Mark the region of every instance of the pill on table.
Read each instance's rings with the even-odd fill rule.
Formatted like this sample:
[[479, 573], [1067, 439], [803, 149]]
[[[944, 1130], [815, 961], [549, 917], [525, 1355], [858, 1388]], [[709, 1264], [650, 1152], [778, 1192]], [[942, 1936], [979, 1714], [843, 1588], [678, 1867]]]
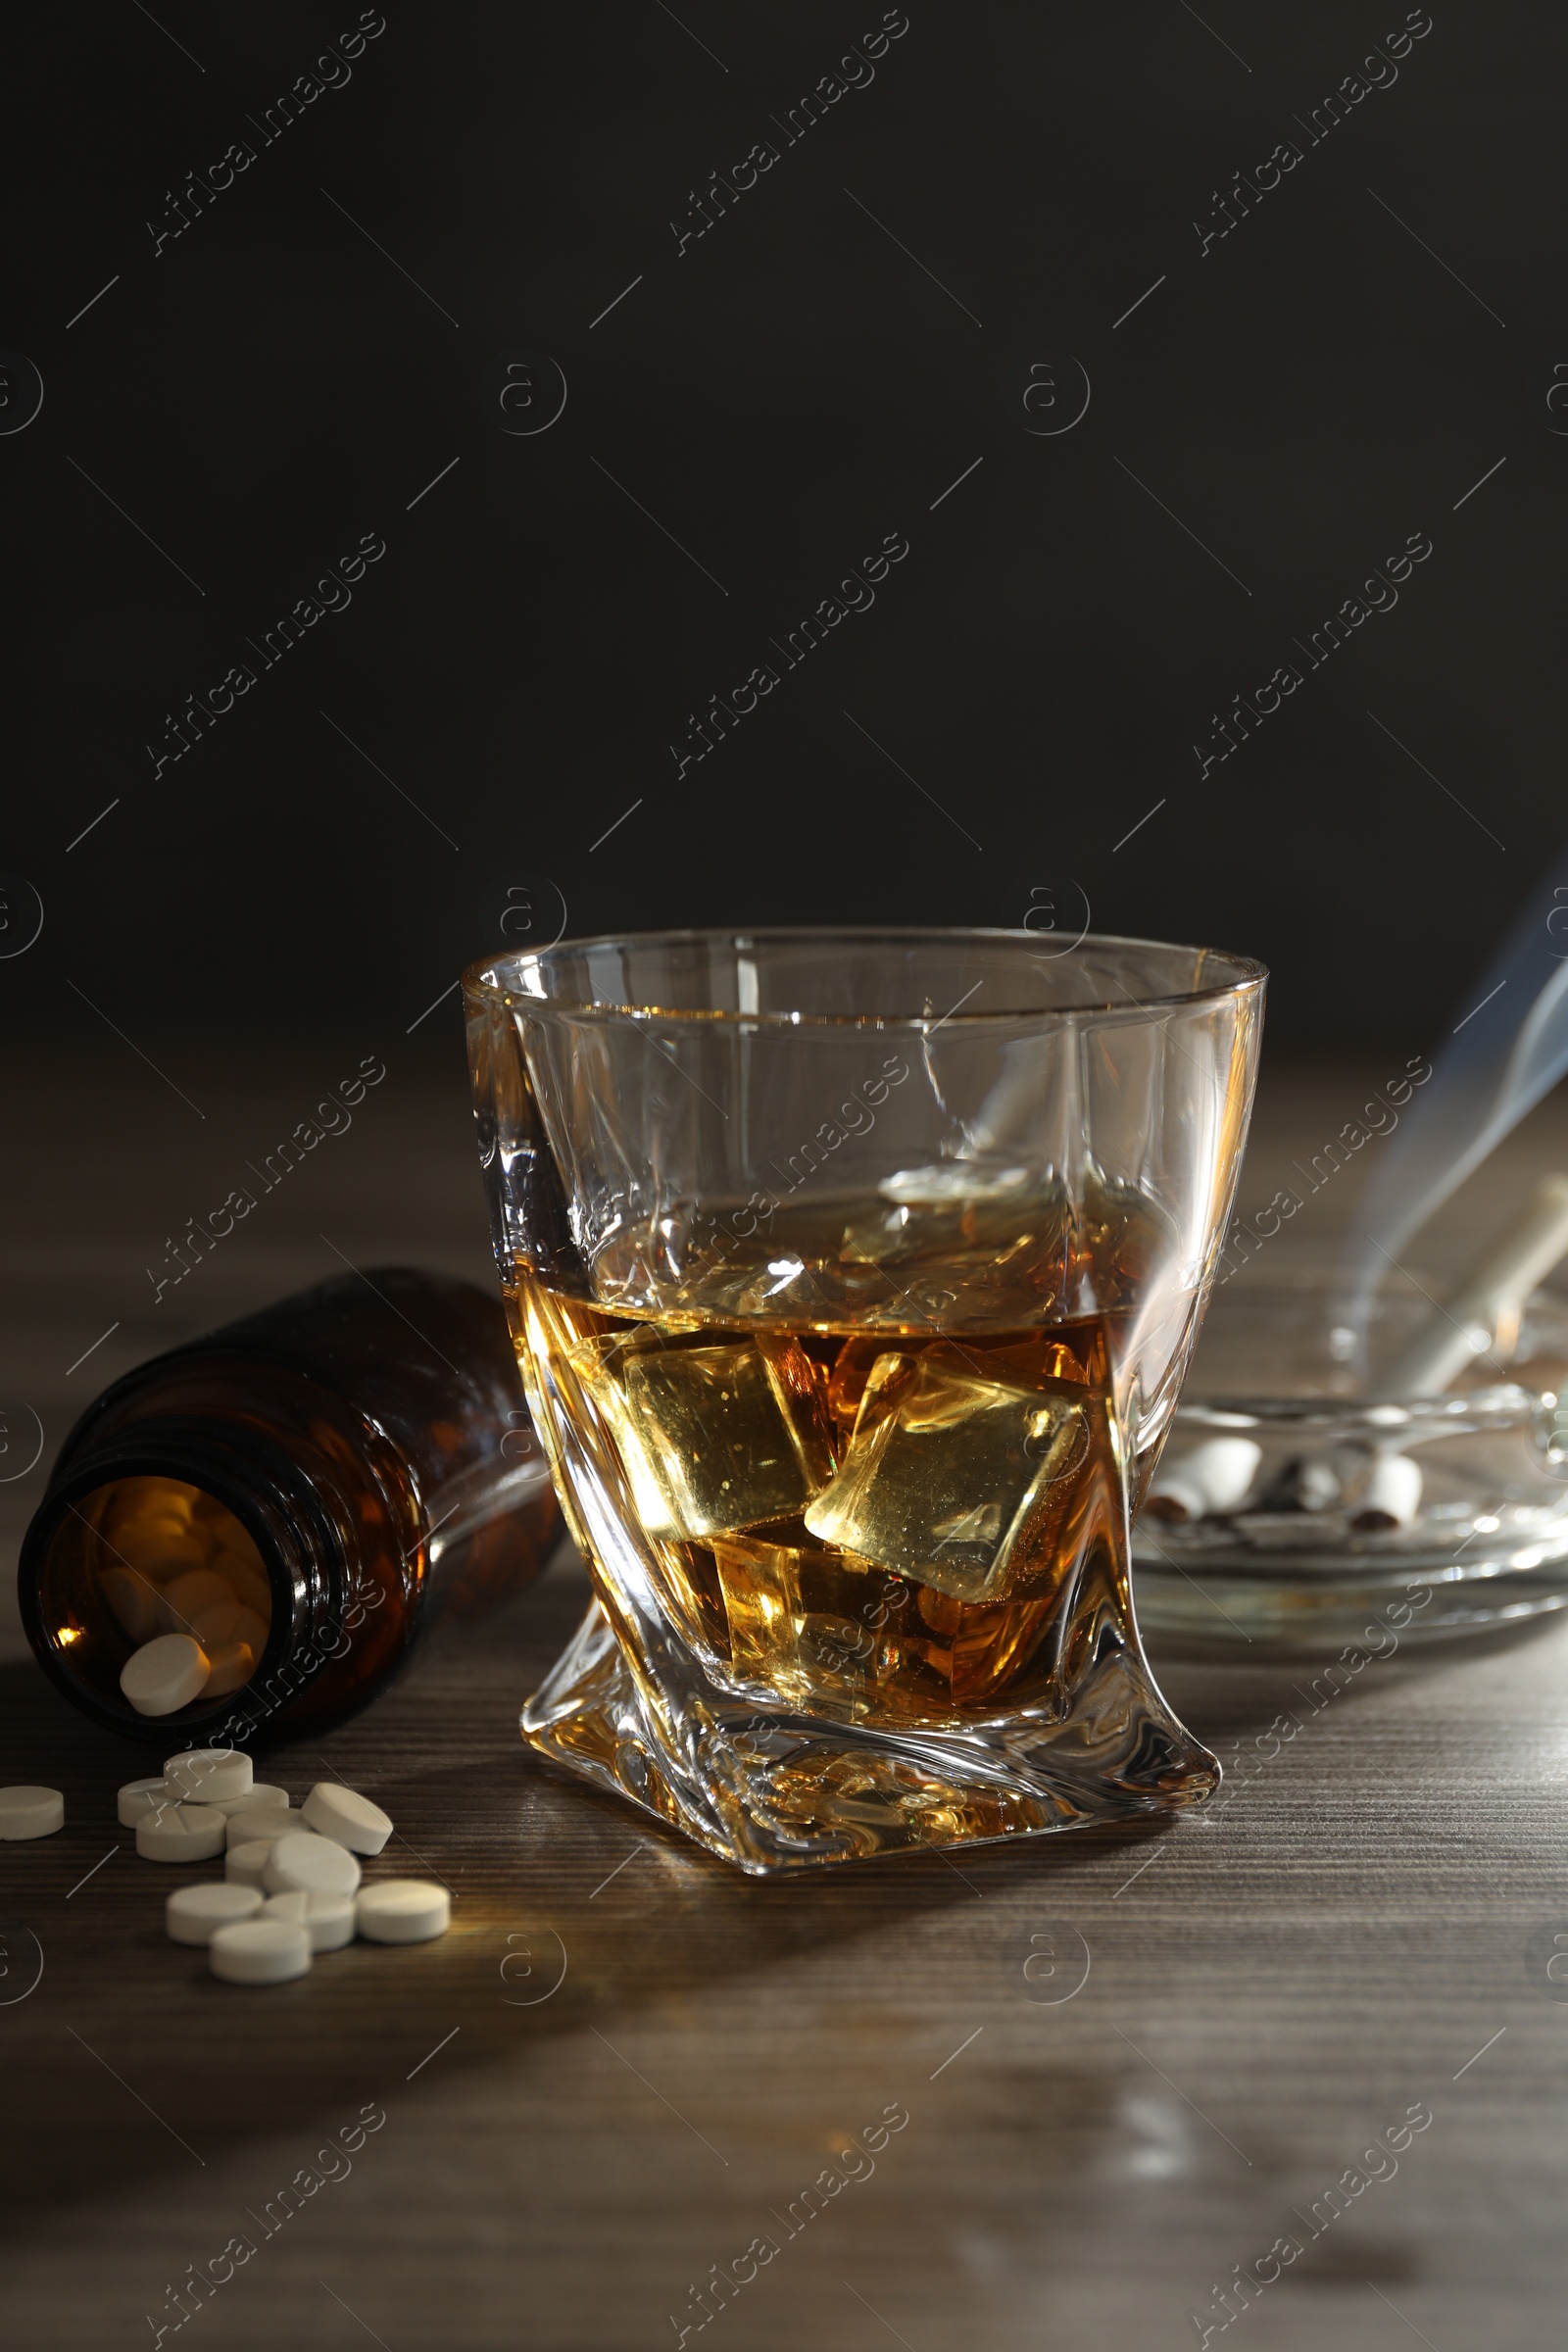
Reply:
[[120, 1686], [123, 1694], [137, 1712], [150, 1718], [170, 1714], [190, 1703], [204, 1690], [210, 1662], [196, 1642], [183, 1634], [160, 1635], [134, 1651], [121, 1671]]
[[266, 1866], [271, 1850], [271, 1841], [265, 1839], [242, 1842], [228, 1847], [224, 1860], [224, 1875], [226, 1883], [252, 1887], [264, 1894], [268, 1891], [265, 1883]]
[[254, 1782], [244, 1792], [233, 1797], [204, 1795], [201, 1801], [213, 1804], [229, 1816], [241, 1813], [264, 1812], [283, 1812], [289, 1809], [290, 1801], [286, 1790], [275, 1785]]
[[202, 1802], [242, 1798], [254, 1785], [254, 1766], [248, 1751], [224, 1748], [203, 1748], [183, 1751], [166, 1760], [163, 1777], [186, 1798]]
[[17, 1785], [0, 1788], [0, 1840], [25, 1840], [49, 1835], [63, 1827], [65, 1820], [64, 1798], [60, 1791], [42, 1786]]
[[403, 1943], [429, 1939], [445, 1934], [450, 1924], [450, 1898], [445, 1888], [431, 1882], [396, 1879], [377, 1882], [362, 1889], [356, 1905], [358, 1934], [365, 1939], [386, 1943]]
[[1245, 1496], [1261, 1459], [1261, 1446], [1247, 1438], [1220, 1438], [1207, 1441], [1174, 1461], [1162, 1462], [1156, 1471], [1144, 1507], [1147, 1516], [1179, 1523], [1233, 1509]]
[[310, 1936], [314, 1953], [340, 1948], [353, 1941], [356, 1931], [356, 1906], [353, 1897], [296, 1890], [268, 1896], [263, 1908], [263, 1916], [280, 1918], [304, 1927]]
[[216, 1645], [208, 1645], [209, 1671], [202, 1696], [209, 1699], [216, 1698], [237, 1690], [249, 1681], [254, 1670], [255, 1653], [245, 1641], [234, 1640]]
[[187, 1863], [214, 1858], [224, 1851], [227, 1818], [214, 1808], [188, 1803], [168, 1803], [138, 1820], [135, 1830], [137, 1853], [143, 1858], [161, 1862]]
[[366, 1855], [379, 1854], [392, 1833], [394, 1824], [385, 1812], [363, 1794], [339, 1784], [317, 1784], [312, 1788], [301, 1808], [303, 1820], [314, 1831], [355, 1852]]
[[302, 1827], [302, 1814], [286, 1806], [238, 1807], [228, 1813], [227, 1844], [230, 1849], [247, 1843], [261, 1841], [270, 1847], [281, 1836]]
[[280, 1837], [271, 1846], [263, 1881], [269, 1892], [304, 1891], [353, 1895], [359, 1887], [361, 1876], [359, 1861], [346, 1847], [309, 1831], [293, 1830]]
[[99, 1582], [103, 1595], [121, 1629], [138, 1645], [152, 1639], [162, 1628], [164, 1620], [159, 1592], [147, 1578], [131, 1568], [114, 1567], [101, 1572]]
[[217, 1929], [209, 1945], [212, 1974], [227, 1982], [252, 1984], [278, 1984], [298, 1978], [309, 1972], [313, 1958], [310, 1936], [302, 1926], [277, 1918], [256, 1918]]
[[285, 1832], [301, 1828], [301, 1816], [289, 1806], [260, 1806], [228, 1815], [228, 1846], [273, 1846]]
[[144, 1816], [166, 1804], [178, 1801], [178, 1793], [161, 1778], [136, 1781], [120, 1788], [117, 1803], [118, 1817], [121, 1826], [133, 1828]]
[[166, 1900], [166, 1932], [172, 1940], [190, 1945], [207, 1945], [217, 1929], [259, 1915], [264, 1905], [259, 1889], [224, 1881], [208, 1881], [174, 1889]]

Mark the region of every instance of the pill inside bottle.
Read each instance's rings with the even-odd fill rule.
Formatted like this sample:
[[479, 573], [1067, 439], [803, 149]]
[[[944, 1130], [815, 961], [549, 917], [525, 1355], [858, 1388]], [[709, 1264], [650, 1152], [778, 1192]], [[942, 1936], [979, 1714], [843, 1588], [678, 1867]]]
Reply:
[[504, 1313], [483, 1292], [449, 1278], [394, 1267], [332, 1279], [147, 1361], [110, 1385], [68, 1433], [20, 1547], [17, 1595], [27, 1642], [55, 1688], [101, 1727], [163, 1751], [253, 1748], [322, 1733], [375, 1696], [440, 1614], [477, 1614], [509, 1597], [539, 1573], [558, 1519], [543, 1452], [520, 1418], [516, 1367]]
[[[55, 1642], [67, 1651], [74, 1673], [107, 1696], [122, 1692], [145, 1715], [180, 1714], [246, 1685], [262, 1661], [271, 1624], [272, 1592], [256, 1540], [225, 1502], [193, 1484], [164, 1476], [126, 1476], [100, 1485], [66, 1518], [44, 1566], [42, 1596], [46, 1614], [54, 1600]], [[188, 1673], [155, 1673], [161, 1644], [190, 1660]]]

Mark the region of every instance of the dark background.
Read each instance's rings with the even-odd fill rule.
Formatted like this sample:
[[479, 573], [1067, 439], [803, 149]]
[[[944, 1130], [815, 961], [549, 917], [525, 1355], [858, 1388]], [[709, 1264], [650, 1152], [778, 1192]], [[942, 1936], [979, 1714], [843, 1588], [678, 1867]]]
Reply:
[[[1568, 454], [1526, 383], [1567, 342], [1561, 8], [1432, 0], [1433, 31], [1318, 147], [1296, 127], [1404, 17], [1404, 1], [1083, 0], [907, 0], [909, 31], [683, 259], [668, 227], [882, 18], [868, 6], [579, 0], [558, 10], [385, 0], [386, 31], [270, 146], [251, 126], [360, 12], [241, 0], [55, 0], [3, 18], [0, 342], [42, 369], [43, 409], [0, 446], [8, 621], [0, 872], [22, 877], [0, 903], [0, 1567], [7, 1570], [66, 1431], [99, 1389], [166, 1347], [352, 1265], [412, 1261], [491, 1282], [453, 984], [509, 877], [531, 876], [539, 930], [710, 921], [1016, 921], [1052, 887], [1061, 919], [1188, 938], [1263, 956], [1276, 974], [1242, 1215], [1250, 1219], [1458, 1016], [1477, 967], [1560, 850], [1558, 593]], [[49, 1948], [39, 1998], [6, 2009], [8, 2289], [28, 2348], [117, 2344], [366, 2098], [393, 2116], [364, 2170], [203, 2317], [204, 2345], [637, 2346], [893, 2093], [918, 2109], [888, 2175], [727, 2322], [723, 2344], [1156, 2344], [1414, 2098], [1440, 2106], [1403, 2178], [1344, 2220], [1247, 2342], [1542, 2344], [1560, 2311], [1562, 2042], [1525, 1943], [1563, 1921], [1562, 1639], [1379, 1664], [1254, 1780], [1291, 1669], [1173, 1664], [1180, 1708], [1243, 1766], [1222, 1822], [1144, 1848], [1137, 1830], [797, 1888], [743, 1887], [612, 1808], [525, 1776], [511, 1726], [582, 1593], [567, 1568], [503, 1623], [445, 1638], [330, 1752], [465, 1896], [454, 1936], [421, 1954], [345, 1953], [244, 2018], [161, 1937], [155, 1879], [109, 1845], [116, 1765], [31, 1665], [0, 1574], [0, 1777], [68, 1790], [67, 1837], [5, 1848], [5, 1900]], [[678, 783], [667, 745], [893, 530], [911, 552], [737, 733]], [[1434, 542], [1412, 580], [1204, 783], [1190, 747], [1416, 530]], [[371, 530], [387, 554], [185, 758], [156, 778], [145, 747]], [[1422, 1275], [1463, 1260], [1568, 1147], [1559, 1095], [1420, 1239]], [[1256, 1260], [1262, 1284], [1345, 1248], [1377, 1144], [1315, 1194]], [[1069, 351], [1090, 374], [1089, 412], [1061, 438], [1026, 433], [1000, 390], [1012, 363]], [[1086, 1921], [1094, 1984], [1066, 2010], [1018, 2000], [1014, 1952], [1058, 1914]], [[478, 401], [489, 362], [552, 352], [570, 390], [548, 432], [512, 437]], [[368, 1056], [387, 1067], [341, 1133], [270, 1192], [255, 1171]], [[571, 1969], [560, 2002], [503, 2007], [513, 1932], [558, 1921]], [[1192, 220], [1290, 135], [1303, 163], [1202, 259]], [[156, 258], [146, 222], [241, 137], [258, 160]], [[171, 1252], [241, 1186], [257, 1207], [170, 1289]]]
[[[1098, 928], [1209, 941], [1269, 962], [1273, 1048], [1430, 1045], [1560, 837], [1557, 648], [1567, 449], [1526, 380], [1568, 337], [1562, 320], [1561, 10], [1436, 6], [1432, 31], [1319, 146], [1298, 125], [1406, 15], [1401, 6], [1228, 7], [909, 4], [907, 32], [792, 147], [774, 126], [883, 10], [625, 0], [556, 10], [387, 2], [384, 32], [270, 146], [253, 126], [358, 9], [125, 2], [14, 15], [4, 107], [8, 263], [0, 339], [42, 370], [42, 413], [0, 446], [12, 611], [8, 801], [0, 862], [41, 896], [43, 934], [0, 965], [5, 1027], [92, 1070], [136, 1046], [187, 1093], [210, 1054], [322, 1030], [407, 1056], [461, 1057], [455, 998], [400, 1038], [493, 934], [483, 907], [499, 879], [532, 876], [537, 930], [571, 929], [736, 921], [1020, 922], [1038, 887]], [[1434, 555], [1237, 756], [1200, 781], [1192, 744], [1418, 530]], [[670, 744], [894, 530], [910, 555], [711, 758], [677, 781]], [[388, 552], [228, 715], [155, 779], [147, 746], [370, 530]], [[1089, 412], [1063, 436], [1029, 434], [1003, 402], [1010, 362], [1067, 351], [1089, 373]], [[548, 352], [570, 389], [551, 430], [509, 435], [478, 399], [487, 362]], [[781, 160], [679, 258], [669, 220], [765, 136]], [[1289, 136], [1304, 160], [1201, 258], [1193, 220]], [[243, 137], [257, 161], [154, 258], [172, 195]]]

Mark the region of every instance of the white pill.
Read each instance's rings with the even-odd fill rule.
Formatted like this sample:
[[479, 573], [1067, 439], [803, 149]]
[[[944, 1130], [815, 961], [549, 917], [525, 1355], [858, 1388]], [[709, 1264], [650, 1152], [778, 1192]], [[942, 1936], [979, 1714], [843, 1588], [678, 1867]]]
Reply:
[[214, 1572], [223, 1578], [238, 1602], [256, 1612], [264, 1622], [270, 1613], [271, 1604], [270, 1589], [265, 1576], [231, 1550], [220, 1554], [213, 1563]]
[[259, 1838], [264, 1846], [274, 1846], [285, 1830], [299, 1830], [303, 1824], [303, 1813], [298, 1813], [288, 1804], [239, 1804], [228, 1817], [228, 1845], [233, 1846], [253, 1846]]
[[254, 1652], [244, 1641], [231, 1641], [216, 1645], [209, 1645], [209, 1672], [203, 1694], [204, 1698], [213, 1699], [236, 1690], [249, 1681], [254, 1670]]
[[1351, 1525], [1357, 1532], [1386, 1532], [1409, 1527], [1417, 1516], [1423, 1489], [1423, 1475], [1418, 1464], [1407, 1456], [1390, 1453], [1378, 1455], [1352, 1516]]
[[384, 1811], [361, 1793], [337, 1784], [316, 1784], [301, 1807], [303, 1820], [318, 1834], [358, 1853], [371, 1856], [380, 1852], [393, 1831], [393, 1821]]
[[290, 1800], [286, 1790], [275, 1785], [254, 1782], [243, 1793], [234, 1797], [205, 1796], [202, 1801], [213, 1804], [231, 1817], [240, 1813], [267, 1812], [283, 1812], [289, 1810]]
[[266, 1646], [269, 1635], [269, 1621], [252, 1608], [241, 1606], [229, 1639], [243, 1642], [251, 1650], [253, 1657], [259, 1660]]
[[353, 1895], [360, 1886], [361, 1872], [359, 1862], [348, 1849], [312, 1832], [300, 1830], [287, 1833], [272, 1844], [263, 1880], [270, 1893], [301, 1891]]
[[254, 1888], [263, 1894], [267, 1892], [265, 1878], [266, 1866], [271, 1851], [271, 1841], [263, 1839], [247, 1841], [227, 1847], [224, 1864], [225, 1882]]
[[190, 1945], [206, 1945], [217, 1929], [259, 1915], [264, 1905], [259, 1889], [224, 1881], [211, 1881], [177, 1888], [166, 1899], [166, 1932], [172, 1940]]
[[122, 1630], [138, 1645], [152, 1639], [163, 1627], [163, 1613], [158, 1592], [145, 1577], [130, 1568], [116, 1567], [102, 1571], [99, 1581], [103, 1595]]
[[234, 1638], [237, 1624], [242, 1615], [248, 1614], [231, 1594], [226, 1600], [202, 1607], [193, 1613], [189, 1630], [209, 1653]]
[[1261, 1446], [1246, 1437], [1211, 1439], [1176, 1461], [1159, 1465], [1144, 1507], [1152, 1518], [1180, 1522], [1233, 1509], [1246, 1495], [1261, 1459]]
[[367, 1939], [386, 1943], [404, 1943], [429, 1939], [445, 1934], [450, 1924], [450, 1898], [445, 1888], [432, 1883], [413, 1880], [383, 1880], [361, 1890], [356, 1907], [358, 1934]]
[[63, 1795], [57, 1790], [41, 1786], [18, 1785], [0, 1788], [0, 1840], [24, 1840], [46, 1836], [61, 1829], [66, 1821]]
[[133, 1564], [153, 1581], [165, 1585], [181, 1576], [201, 1570], [207, 1558], [207, 1545], [201, 1539], [186, 1532], [173, 1532], [154, 1526], [134, 1528], [117, 1539], [137, 1555]]
[[224, 1580], [206, 1567], [200, 1567], [183, 1573], [164, 1589], [164, 1598], [167, 1605], [183, 1621], [187, 1630], [194, 1629], [194, 1621], [201, 1612], [217, 1604], [234, 1606], [234, 1595]]
[[123, 1786], [118, 1792], [118, 1818], [121, 1825], [134, 1828], [143, 1817], [164, 1805], [178, 1802], [178, 1793], [161, 1778], [136, 1781]]
[[253, 1761], [247, 1751], [223, 1748], [207, 1748], [184, 1751], [166, 1760], [163, 1776], [185, 1797], [202, 1803], [244, 1797], [254, 1785]]
[[166, 1804], [137, 1821], [135, 1832], [137, 1852], [143, 1858], [162, 1862], [188, 1863], [213, 1858], [224, 1851], [227, 1818], [214, 1808], [183, 1803]]
[[264, 1906], [264, 1916], [274, 1916], [304, 1927], [310, 1936], [314, 1953], [340, 1948], [353, 1941], [356, 1931], [356, 1904], [352, 1897], [298, 1890], [268, 1896]]
[[273, 1611], [273, 1598], [270, 1587], [260, 1573], [253, 1571], [234, 1579], [234, 1589], [240, 1604], [252, 1612], [264, 1629], [270, 1626]]
[[209, 1945], [212, 1974], [230, 1983], [256, 1984], [284, 1983], [298, 1978], [309, 1972], [313, 1958], [311, 1940], [305, 1928], [281, 1919], [257, 1918], [217, 1929]]
[[134, 1651], [122, 1670], [120, 1684], [122, 1693], [137, 1712], [150, 1718], [170, 1714], [188, 1704], [201, 1693], [208, 1677], [209, 1661], [197, 1642], [181, 1633], [157, 1637]]
[[227, 1843], [230, 1848], [259, 1841], [270, 1846], [288, 1831], [299, 1831], [303, 1819], [299, 1812], [285, 1806], [248, 1807], [235, 1808], [227, 1814], [228, 1827]]

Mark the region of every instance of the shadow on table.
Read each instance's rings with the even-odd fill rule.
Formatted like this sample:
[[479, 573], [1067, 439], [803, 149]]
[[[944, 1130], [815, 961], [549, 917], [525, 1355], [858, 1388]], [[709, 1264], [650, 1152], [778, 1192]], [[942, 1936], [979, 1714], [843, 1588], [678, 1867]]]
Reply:
[[[164, 1937], [161, 1900], [184, 1874], [141, 1862], [114, 1816], [114, 1788], [156, 1768], [158, 1755], [102, 1732], [67, 1707], [29, 1662], [0, 1667], [0, 1781], [41, 1781], [66, 1792], [68, 1828], [56, 1838], [6, 1848], [0, 1916], [38, 1937], [45, 1969], [35, 1991], [7, 2001], [0, 1972], [0, 2049], [12, 2121], [0, 2158], [9, 2231], [130, 2181], [199, 2194], [197, 2164], [222, 2165], [251, 2142], [279, 2136], [305, 2160], [319, 2134], [353, 2118], [363, 2103], [449, 2102], [454, 2078], [526, 2061], [539, 2037], [583, 2032], [612, 2004], [620, 2036], [628, 2007], [681, 2007], [710, 1988], [891, 1931], [900, 1943], [934, 1917], [989, 1899], [999, 1937], [1017, 1933], [1017, 1892], [1047, 1901], [1103, 1860], [1159, 1839], [1168, 1823], [1139, 1822], [944, 1856], [933, 1852], [776, 1881], [751, 1881], [621, 1804], [549, 1777], [517, 1740], [516, 1705], [561, 1647], [583, 1604], [581, 1576], [557, 1574], [486, 1626], [436, 1639], [416, 1668], [368, 1711], [325, 1740], [275, 1752], [262, 1767], [295, 1793], [333, 1772], [381, 1800], [399, 1825], [388, 1875], [441, 1876], [455, 1895], [452, 1934], [437, 1943], [399, 1949], [353, 1944], [293, 1984], [255, 1991], [217, 1984], [201, 1955]], [[1290, 1668], [1163, 1662], [1160, 1677], [1183, 1718], [1210, 1740], [1265, 1724], [1289, 1704]], [[1456, 1654], [1451, 1647], [1392, 1660], [1362, 1681], [1420, 1674]], [[900, 2031], [897, 2001], [866, 2017], [866, 2035]], [[902, 1986], [910, 2003], [929, 1990], [916, 1972]]]

